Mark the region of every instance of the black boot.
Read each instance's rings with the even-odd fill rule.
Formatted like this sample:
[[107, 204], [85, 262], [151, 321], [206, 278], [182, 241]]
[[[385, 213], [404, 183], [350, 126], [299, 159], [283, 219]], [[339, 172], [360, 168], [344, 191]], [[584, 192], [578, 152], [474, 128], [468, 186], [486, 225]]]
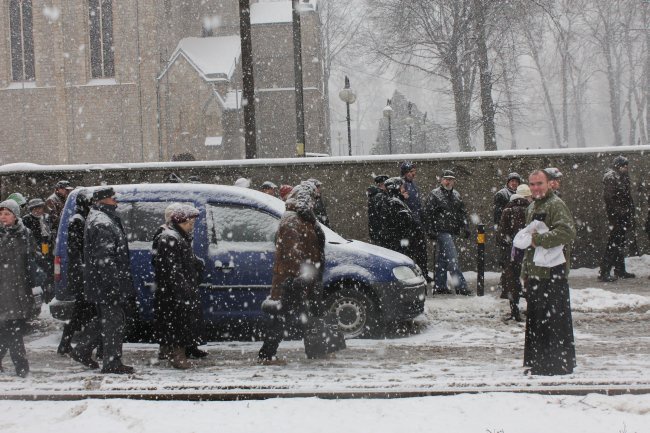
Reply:
[[511, 317], [514, 321], [519, 322], [523, 321], [522, 320], [520, 316], [520, 311], [518, 306], [518, 302], [513, 301], [515, 300], [510, 300]]
[[199, 359], [208, 356], [208, 352], [200, 349], [196, 346], [190, 346], [185, 349], [185, 351], [186, 357], [191, 358]]
[[63, 330], [63, 332], [60, 343], [57, 349], [57, 355], [64, 356], [70, 353], [72, 350], [71, 342], [75, 332], [73, 328], [70, 324], [65, 324]]

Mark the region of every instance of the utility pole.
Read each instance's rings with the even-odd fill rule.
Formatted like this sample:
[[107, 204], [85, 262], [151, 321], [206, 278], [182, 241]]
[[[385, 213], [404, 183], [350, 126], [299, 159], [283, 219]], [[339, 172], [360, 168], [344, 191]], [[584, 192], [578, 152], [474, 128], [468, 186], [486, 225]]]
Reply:
[[243, 93], [242, 105], [244, 110], [245, 150], [245, 155], [246, 159], [255, 159], [257, 156], [256, 135], [255, 112], [255, 94], [252, 49], [252, 40], [250, 14], [250, 0], [239, 0], [240, 26], [241, 50]]
[[303, 87], [302, 62], [301, 37], [301, 29], [300, 8], [298, 0], [293, 0], [292, 4], [294, 63], [295, 89], [296, 130], [296, 155], [299, 157], [305, 157], [305, 139], [304, 116]]

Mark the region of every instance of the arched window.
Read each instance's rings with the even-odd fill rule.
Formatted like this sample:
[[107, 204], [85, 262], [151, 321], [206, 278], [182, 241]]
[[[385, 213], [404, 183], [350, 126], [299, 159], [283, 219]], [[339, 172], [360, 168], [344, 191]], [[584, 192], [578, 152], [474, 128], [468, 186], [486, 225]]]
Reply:
[[35, 80], [35, 66], [33, 36], [32, 13], [32, 0], [10, 0], [10, 9], [11, 55], [12, 77], [12, 81], [31, 81]]
[[114, 77], [115, 73], [114, 64], [112, 2], [111, 0], [89, 0], [89, 25], [90, 47], [90, 58], [91, 74], [92, 78], [107, 78]]

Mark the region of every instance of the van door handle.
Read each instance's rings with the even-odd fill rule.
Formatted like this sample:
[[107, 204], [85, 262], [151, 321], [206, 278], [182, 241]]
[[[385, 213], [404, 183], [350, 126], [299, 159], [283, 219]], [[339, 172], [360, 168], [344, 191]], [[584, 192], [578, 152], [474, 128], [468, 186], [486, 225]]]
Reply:
[[227, 264], [223, 264], [221, 261], [217, 260], [216, 262], [215, 260], [215, 267], [216, 269], [225, 273], [229, 273], [231, 271], [235, 268], [234, 264], [232, 261]]
[[150, 288], [152, 292], [155, 292], [157, 289], [157, 284], [154, 282], [145, 282], [143, 285]]

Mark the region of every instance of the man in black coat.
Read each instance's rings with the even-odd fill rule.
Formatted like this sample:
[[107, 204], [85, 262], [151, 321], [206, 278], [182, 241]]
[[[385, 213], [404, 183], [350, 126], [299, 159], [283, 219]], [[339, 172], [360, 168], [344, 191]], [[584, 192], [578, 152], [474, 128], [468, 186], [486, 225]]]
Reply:
[[422, 271], [428, 284], [432, 281], [428, 271], [428, 255], [426, 238], [424, 234], [423, 221], [424, 220], [421, 200], [418, 186], [415, 181], [417, 170], [416, 164], [411, 161], [403, 161], [400, 166], [400, 174], [404, 183], [404, 187], [406, 192], [405, 197], [405, 201], [412, 213], [414, 219], [418, 226], [419, 231], [422, 235], [418, 238], [414, 240], [413, 250], [415, 255], [414, 260]]
[[518, 173], [514, 172], [508, 175], [505, 186], [494, 195], [494, 205], [493, 218], [494, 225], [496, 228], [499, 224], [503, 210], [509, 202], [512, 195], [516, 193], [517, 188], [522, 182], [521, 177]]
[[[614, 160], [612, 168], [608, 169], [603, 178], [604, 191], [603, 196], [610, 230], [606, 248], [600, 267], [598, 281], [609, 282], [621, 278], [635, 278], [634, 274], [627, 272], [625, 266], [625, 240], [627, 232], [633, 230], [635, 209], [631, 193], [630, 180], [628, 172], [628, 159], [622, 156], [618, 156]], [[615, 276], [609, 274], [613, 266]]]
[[58, 355], [65, 355], [71, 352], [72, 348], [71, 343], [74, 333], [80, 331], [90, 324], [92, 320], [97, 314], [95, 304], [87, 302], [84, 292], [83, 270], [84, 264], [83, 250], [85, 222], [90, 210], [91, 196], [88, 190], [80, 190], [76, 196], [75, 205], [75, 214], [68, 220], [67, 254], [67, 287], [74, 295], [75, 301], [71, 319], [64, 327], [60, 343], [57, 350]]
[[203, 262], [197, 258], [192, 249], [192, 242], [194, 222], [200, 211], [192, 206], [183, 204], [173, 204], [168, 207], [169, 211], [169, 223], [164, 225], [154, 237], [152, 249], [152, 260], [157, 288], [154, 300], [154, 311], [157, 334], [161, 350], [171, 362], [173, 368], [186, 369], [192, 366], [187, 359], [186, 348], [195, 346], [200, 343], [202, 328], [202, 314], [200, 294], [198, 289], [203, 271]]
[[422, 235], [420, 228], [414, 217], [413, 213], [406, 203], [408, 193], [402, 179], [398, 177], [387, 179], [385, 183], [387, 189], [388, 199], [383, 209], [384, 217], [383, 238], [384, 242], [382, 246], [401, 253], [416, 261], [417, 254], [418, 242]]
[[132, 367], [124, 365], [121, 360], [125, 323], [125, 310], [135, 295], [131, 274], [128, 242], [120, 219], [116, 212], [117, 202], [113, 187], [103, 187], [94, 191], [93, 199], [96, 203], [91, 209], [86, 222], [84, 233], [84, 270], [85, 294], [88, 301], [96, 304], [99, 317], [83, 331], [81, 341], [70, 354], [72, 358], [91, 368], [98, 368], [97, 363], [91, 359], [91, 354], [100, 334], [103, 347], [103, 364], [102, 373], [129, 374], [135, 372]]
[[452, 275], [452, 286], [457, 294], [468, 295], [472, 293], [468, 288], [464, 277], [459, 267], [457, 250], [452, 236], [464, 235], [466, 239], [470, 235], [467, 211], [459, 193], [454, 189], [456, 178], [454, 172], [450, 170], [444, 170], [441, 180], [441, 186], [432, 190], [424, 207], [427, 235], [436, 242], [437, 252], [436, 266], [434, 276], [434, 291], [440, 293], [451, 293], [447, 287], [447, 271]]
[[382, 230], [383, 224], [383, 208], [387, 200], [386, 189], [384, 183], [389, 177], [386, 175], [379, 175], [374, 178], [375, 184], [367, 188], [368, 208], [368, 222], [369, 236], [372, 243], [379, 245], [381, 245]]

